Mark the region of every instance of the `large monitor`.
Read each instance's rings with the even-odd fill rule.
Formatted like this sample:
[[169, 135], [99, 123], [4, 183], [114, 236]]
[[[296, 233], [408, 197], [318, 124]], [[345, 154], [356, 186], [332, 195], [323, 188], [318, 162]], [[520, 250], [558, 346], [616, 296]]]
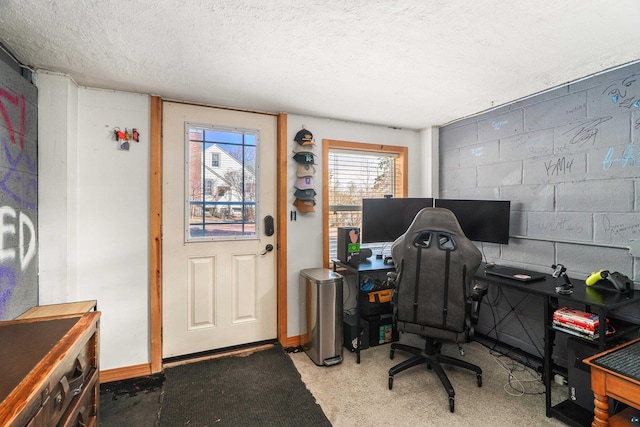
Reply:
[[387, 242], [392, 242], [403, 234], [408, 228], [419, 211], [424, 208], [433, 206], [433, 198], [376, 198], [374, 199], [363, 199], [362, 210], [362, 216], [361, 239], [362, 243]]
[[508, 244], [509, 234], [510, 206], [510, 201], [486, 200], [468, 200], [446, 199], [435, 199], [435, 207], [441, 207], [451, 210], [456, 216], [461, 227], [467, 238], [473, 241], [504, 244]]

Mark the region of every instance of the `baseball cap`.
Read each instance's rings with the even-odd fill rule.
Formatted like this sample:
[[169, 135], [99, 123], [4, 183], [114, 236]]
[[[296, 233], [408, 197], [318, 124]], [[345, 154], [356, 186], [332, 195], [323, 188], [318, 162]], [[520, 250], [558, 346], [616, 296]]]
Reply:
[[311, 212], [315, 212], [315, 211], [314, 207], [316, 203], [315, 200], [303, 200], [296, 198], [296, 199], [293, 204], [298, 210], [298, 211], [302, 213]]
[[311, 144], [302, 145], [298, 144], [294, 144], [293, 151], [294, 153], [305, 152], [309, 152], [313, 153], [313, 151], [315, 147], [315, 143], [311, 143]]
[[299, 189], [295, 191], [294, 196], [299, 199], [304, 200], [313, 200], [316, 195], [316, 191], [313, 189]]
[[303, 130], [298, 131], [295, 137], [294, 136], [294, 141], [301, 145], [310, 145], [314, 143], [313, 137], [312, 133], [305, 129], [301, 129]]
[[294, 186], [297, 189], [304, 190], [309, 189], [313, 189], [313, 178], [310, 176], [304, 176], [296, 179]]
[[296, 175], [299, 177], [303, 177], [315, 175], [316, 171], [314, 166], [310, 164], [298, 164], [297, 169]]
[[301, 164], [315, 164], [315, 156], [313, 153], [309, 152], [299, 152], [294, 155], [293, 158], [295, 161]]

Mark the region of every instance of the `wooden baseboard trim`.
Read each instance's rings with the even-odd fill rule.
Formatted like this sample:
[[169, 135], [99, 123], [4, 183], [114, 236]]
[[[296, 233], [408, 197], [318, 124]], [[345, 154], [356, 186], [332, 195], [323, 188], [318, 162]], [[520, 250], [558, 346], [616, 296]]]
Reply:
[[151, 366], [148, 362], [147, 364], [143, 364], [107, 370], [100, 371], [100, 375], [99, 379], [101, 384], [110, 382], [117, 381], [139, 377], [144, 376], [151, 375]]
[[280, 344], [284, 347], [294, 347], [298, 346], [302, 344], [302, 337], [300, 336], [293, 336], [291, 337], [287, 337], [284, 339], [280, 339]]

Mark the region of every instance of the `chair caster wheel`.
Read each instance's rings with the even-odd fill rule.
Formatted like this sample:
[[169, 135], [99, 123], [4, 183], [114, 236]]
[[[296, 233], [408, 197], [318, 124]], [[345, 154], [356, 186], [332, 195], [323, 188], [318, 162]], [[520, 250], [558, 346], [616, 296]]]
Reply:
[[482, 375], [480, 374], [476, 374], [477, 379], [477, 383], [478, 387], [481, 387], [482, 385]]
[[389, 376], [388, 383], [389, 390], [392, 390], [393, 384], [393, 377], [391, 376]]
[[454, 403], [455, 401], [453, 397], [450, 397], [449, 400], [449, 406], [450, 412], [454, 413], [454, 408], [455, 404]]
[[390, 360], [393, 360], [394, 359], [395, 349], [391, 348], [393, 349], [390, 349]]

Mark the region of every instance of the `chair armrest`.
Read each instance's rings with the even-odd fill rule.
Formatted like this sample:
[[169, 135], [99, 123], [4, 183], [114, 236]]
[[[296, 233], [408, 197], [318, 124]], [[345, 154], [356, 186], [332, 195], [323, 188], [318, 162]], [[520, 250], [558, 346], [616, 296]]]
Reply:
[[470, 293], [468, 297], [468, 305], [470, 312], [471, 325], [476, 325], [478, 321], [481, 304], [483, 298], [487, 293], [488, 289], [486, 284], [475, 284]]
[[391, 272], [387, 272], [387, 281], [390, 285], [395, 286], [398, 276], [397, 272], [393, 271]]
[[481, 302], [483, 297], [487, 294], [488, 288], [486, 284], [475, 284], [471, 291], [470, 296], [470, 298], [474, 301]]

